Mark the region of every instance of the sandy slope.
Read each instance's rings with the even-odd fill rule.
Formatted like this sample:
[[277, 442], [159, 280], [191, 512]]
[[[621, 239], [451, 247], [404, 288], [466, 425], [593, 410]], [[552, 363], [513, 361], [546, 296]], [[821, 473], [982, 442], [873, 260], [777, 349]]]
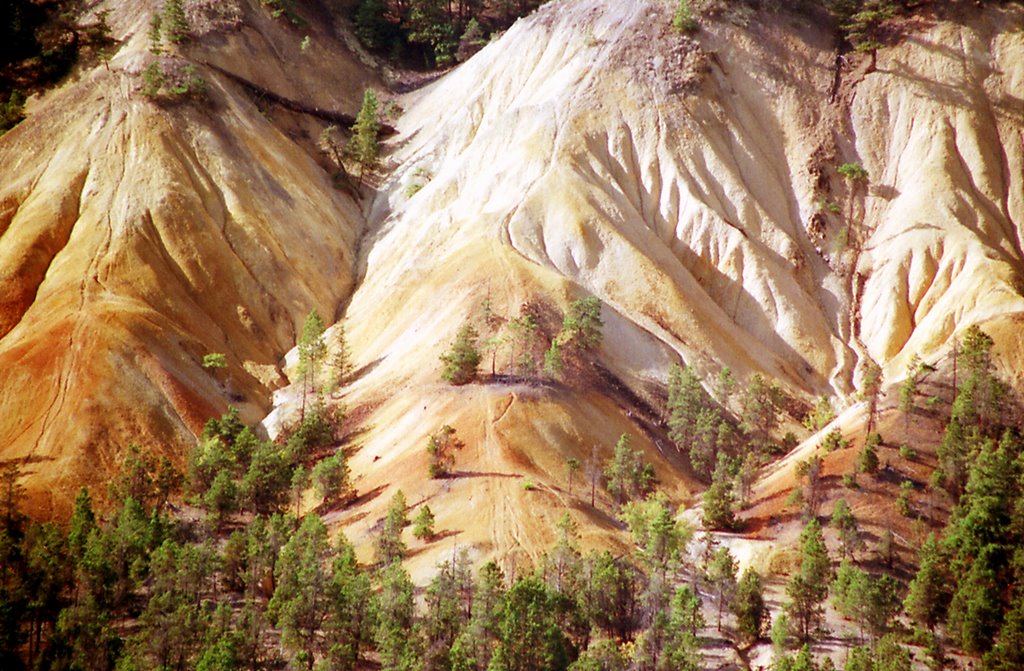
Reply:
[[[377, 521], [397, 488], [429, 498], [443, 528], [460, 528], [466, 515], [480, 519], [479, 530], [456, 537], [488, 554], [523, 545], [525, 524], [536, 554], [550, 538], [551, 520], [562, 501], [508, 506], [514, 481], [503, 481], [484, 496], [456, 479], [448, 492], [423, 481], [426, 435], [445, 422], [468, 434], [467, 468], [475, 469], [494, 444], [489, 414], [463, 399], [479, 393], [501, 402], [503, 391], [491, 385], [467, 393], [438, 387], [438, 359], [464, 320], [476, 320], [484, 297], [505, 317], [533, 298], [563, 307], [573, 298], [592, 293], [603, 301], [607, 328], [599, 359], [641, 396], [653, 400], [671, 362], [684, 360], [708, 376], [727, 364], [742, 380], [757, 370], [778, 379], [798, 398], [829, 392], [851, 404], [861, 363], [870, 355], [896, 380], [911, 353], [934, 356], [968, 323], [985, 322], [1011, 360], [1022, 347], [1013, 323], [1024, 306], [1019, 292], [1021, 197], [1020, 121], [1013, 98], [1023, 65], [1021, 35], [1005, 32], [1020, 15], [1018, 8], [969, 16], [961, 28], [939, 21], [914, 26], [910, 37], [879, 57], [877, 71], [867, 72], [867, 60], [850, 56], [837, 77], [829, 38], [803, 20], [773, 15], [741, 29], [726, 22], [708, 22], [692, 44], [668, 31], [669, 3], [578, 0], [547, 5], [466, 63], [428, 87], [404, 97], [398, 136], [389, 143], [391, 173], [372, 204], [356, 288], [344, 316], [357, 361], [368, 370], [346, 391], [349, 407], [374, 403], [370, 429], [361, 435], [354, 469], [378, 495], [353, 514]], [[558, 389], [519, 420], [528, 427], [551, 426], [553, 408], [566, 406], [585, 417], [599, 385], [588, 391]], [[551, 440], [522, 448], [534, 461], [507, 472], [535, 477], [538, 454], [587, 455], [587, 440], [554, 432]], [[578, 420], [610, 453], [623, 412], [612, 407], [602, 419]], [[871, 184], [850, 195], [835, 168], [853, 160], [865, 164]], [[362, 454], [389, 455], [413, 468], [383, 468]], [[693, 489], [683, 472], [663, 479], [675, 493]], [[492, 527], [506, 539], [502, 548], [476, 538]], [[561, 462], [541, 468], [548, 482], [558, 481]], [[794, 458], [777, 475], [792, 487]], [[286, 403], [268, 421], [274, 427], [289, 410]], [[838, 204], [839, 214], [821, 210], [827, 200]]]
[[[107, 69], [97, 66], [30, 106], [30, 117], [0, 141], [0, 435], [3, 459], [30, 457], [30, 486], [37, 512], [65, 510], [80, 483], [102, 485], [124, 447], [133, 440], [180, 462], [207, 418], [235, 403], [252, 422], [266, 413], [280, 355], [294, 344], [295, 327], [313, 306], [329, 317], [352, 286], [354, 251], [363, 220], [356, 204], [336, 189], [305, 147], [284, 132], [297, 123], [286, 118], [273, 125], [234, 82], [201, 65], [199, 71], [208, 82], [208, 99], [200, 104], [155, 104], [139, 94], [140, 72], [148, 62], [146, 27], [154, 3], [111, 3], [111, 26], [123, 43]], [[322, 48], [320, 63], [299, 50], [300, 36], [266, 16], [256, 3], [225, 3], [220, 11], [237, 9], [247, 27], [238, 30], [227, 24], [199, 38], [215, 52], [208, 60], [307, 102], [354, 113], [363, 89], [374, 79], [338, 46]], [[213, 375], [199, 367], [204, 353], [226, 352], [230, 367]], [[285, 70], [288, 61], [304, 62], [303, 70]], [[200, 31], [218, 25], [196, 20]]]
[[[923, 19], [868, 72], [866, 56], [837, 61], [830, 37], [806, 20], [767, 14], [745, 27], [709, 19], [693, 40], [671, 33], [669, 1], [564, 0], [548, 4], [450, 74], [398, 100], [403, 108], [378, 193], [361, 207], [333, 186], [310, 143], [324, 124], [256, 104], [234, 81], [205, 66], [210, 103], [160, 107], [138, 96], [138, 75], [147, 63], [145, 28], [153, 2], [116, 4], [111, 24], [125, 43], [107, 71], [99, 66], [30, 106], [31, 117], [0, 142], [0, 443], [3, 458], [33, 456], [30, 486], [41, 508], [67, 501], [79, 483], [101, 481], [128, 440], [180, 456], [203, 421], [233, 401], [253, 420], [268, 410], [278, 368], [303, 315], [313, 306], [332, 321], [343, 318], [360, 372], [343, 397], [358, 422], [351, 463], [363, 498], [348, 510], [327, 512], [369, 552], [370, 531], [399, 487], [413, 504], [428, 499], [446, 536], [412, 559], [419, 571], [457, 544], [511, 563], [536, 557], [552, 536], [552, 520], [569, 508], [585, 525], [588, 543], [615, 544], [612, 519], [564, 491], [566, 458], [607, 457], [619, 433], [631, 433], [676, 503], [691, 504], [696, 486], [654, 418], [670, 363], [683, 360], [707, 376], [728, 365], [741, 380], [758, 371], [777, 379], [797, 399], [832, 393], [848, 405], [863, 361], [872, 356], [895, 381], [912, 353], [934, 356], [968, 323], [985, 323], [1015, 375], [1021, 371], [1020, 229], [1024, 202], [1019, 91], [1024, 80], [1020, 7], [967, 10], [961, 24]], [[439, 355], [486, 296], [503, 318], [534, 300], [551, 315], [588, 293], [604, 301], [605, 339], [596, 355], [609, 374], [566, 386], [490, 383], [454, 390], [439, 383]], [[268, 18], [255, 0], [212, 4], [187, 53], [289, 98], [351, 114], [373, 74], [319, 21], [300, 31]], [[425, 437], [447, 422], [468, 442], [457, 463], [461, 476], [441, 482], [426, 479]], [[871, 174], [867, 187], [851, 194], [834, 169], [859, 160]], [[285, 391], [266, 424], [273, 433], [295, 412], [295, 390]], [[209, 351], [227, 352], [231, 368], [214, 377], [198, 365]], [[313, 51], [298, 46], [309, 32]]]

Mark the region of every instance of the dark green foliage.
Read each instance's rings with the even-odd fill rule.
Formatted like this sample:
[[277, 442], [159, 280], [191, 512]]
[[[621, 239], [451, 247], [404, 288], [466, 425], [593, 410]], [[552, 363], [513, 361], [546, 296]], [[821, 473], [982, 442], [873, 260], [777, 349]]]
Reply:
[[435, 518], [428, 505], [423, 505], [412, 520], [414, 538], [415, 537], [422, 540], [431, 540], [435, 534], [434, 527]]
[[643, 496], [650, 492], [654, 482], [654, 474], [653, 467], [644, 461], [642, 452], [633, 450], [630, 446], [630, 437], [626, 434], [622, 434], [618, 439], [612, 459], [607, 463], [604, 472], [606, 480], [606, 488], [619, 506], [623, 505], [627, 502]]
[[24, 112], [25, 96], [16, 88], [10, 91], [6, 102], [0, 105], [0, 135], [11, 129], [24, 119]]
[[162, 29], [163, 20], [161, 13], [154, 13], [150, 21], [150, 27], [148, 32], [149, 48], [150, 52], [155, 55], [159, 55], [162, 51], [161, 47], [163, 34]]
[[327, 355], [327, 348], [324, 338], [324, 324], [315, 307], [306, 316], [298, 343], [299, 365], [298, 369], [302, 377], [302, 395], [301, 417], [305, 419], [306, 399], [310, 389], [315, 394], [318, 388], [318, 379], [322, 365]]
[[640, 625], [640, 605], [638, 601], [641, 575], [637, 567], [625, 558], [616, 559], [607, 551], [587, 555], [585, 573], [589, 577], [580, 596], [580, 607], [584, 614], [607, 634], [623, 639], [629, 638]]
[[720, 454], [712, 479], [711, 484], [704, 494], [703, 522], [705, 527], [710, 529], [731, 530], [736, 526], [735, 510], [735, 498], [728, 461], [724, 454]]
[[183, 0], [165, 0], [162, 11], [162, 22], [161, 20], [162, 34], [171, 42], [177, 44], [185, 40], [188, 34], [190, 27], [184, 11]]
[[888, 575], [872, 576], [844, 560], [837, 571], [835, 580], [832, 585], [833, 601], [838, 611], [846, 617], [857, 622], [862, 632], [867, 632], [877, 638], [886, 632], [892, 619], [902, 608], [895, 579]]
[[859, 535], [859, 529], [856, 519], [852, 513], [845, 499], [839, 499], [834, 506], [831, 518], [831, 525], [838, 531], [842, 558], [854, 560], [856, 552], [863, 548], [864, 544]]
[[458, 34], [454, 25], [450, 22], [445, 8], [447, 4], [445, 0], [409, 0], [410, 10], [404, 25], [408, 28], [408, 38], [410, 42], [424, 45], [428, 48], [433, 66], [443, 67], [452, 64], [458, 44]]
[[215, 567], [215, 553], [207, 546], [180, 545], [171, 541], [166, 541], [153, 552], [151, 562], [153, 578], [146, 607], [139, 618], [140, 631], [128, 641], [128, 652], [140, 668], [183, 668], [193, 665], [201, 649], [210, 620], [209, 610], [204, 606], [204, 601], [212, 595], [212, 577]]
[[720, 633], [723, 613], [733, 600], [737, 584], [737, 565], [736, 561], [727, 547], [720, 547], [714, 554], [711, 561], [705, 569], [705, 577], [713, 587], [718, 614], [717, 628]]
[[403, 491], [399, 490], [394, 495], [391, 500], [380, 531], [376, 540], [376, 558], [378, 562], [385, 566], [403, 558], [406, 551], [406, 547], [401, 537], [403, 528], [408, 525], [407, 508], [408, 508]]
[[322, 654], [319, 633], [330, 613], [330, 591], [331, 577], [328, 566], [328, 561], [332, 554], [325, 525], [316, 515], [307, 515], [298, 530], [283, 547], [274, 572], [276, 587], [268, 606], [268, 612], [281, 629], [283, 641], [305, 661], [308, 669], [312, 669], [315, 661]]
[[465, 324], [460, 329], [449, 351], [440, 357], [443, 364], [442, 379], [454, 385], [463, 385], [475, 380], [481, 356], [477, 347], [478, 333], [470, 324]]
[[240, 496], [245, 505], [258, 514], [268, 514], [278, 510], [286, 502], [291, 476], [289, 461], [280, 446], [268, 441], [259, 441], [240, 484]]
[[747, 568], [737, 586], [736, 593], [731, 605], [732, 611], [736, 618], [736, 629], [742, 643], [749, 643], [758, 641], [765, 633], [770, 617], [768, 607], [764, 597], [764, 589], [761, 576], [752, 568]]
[[822, 622], [823, 614], [822, 604], [827, 596], [831, 573], [831, 566], [819, 523], [814, 519], [810, 519], [801, 535], [801, 561], [799, 569], [791, 576], [786, 589], [789, 600], [786, 609], [799, 637], [804, 641], [810, 641], [817, 626]]
[[0, 22], [0, 66], [4, 66], [29, 57], [37, 53], [40, 47], [35, 35], [35, 29], [45, 18], [44, 10], [38, 5], [27, 0], [0, 0], [0, 14], [3, 18]]
[[385, 49], [394, 38], [395, 34], [392, 25], [386, 18], [387, 6], [385, 0], [360, 0], [354, 18], [356, 35], [365, 46], [372, 50]]
[[499, 643], [490, 667], [504, 671], [554, 671], [567, 668], [571, 654], [571, 646], [558, 624], [557, 617], [561, 602], [560, 597], [535, 576], [517, 579], [505, 597], [502, 615], [498, 625], [498, 637]]
[[600, 639], [592, 642], [579, 658], [568, 667], [569, 671], [627, 671], [629, 664], [629, 660], [625, 652], [613, 639]]
[[329, 457], [317, 463], [312, 470], [312, 479], [319, 495], [327, 502], [344, 501], [353, 495], [350, 479], [350, 471], [344, 451], [339, 450]]
[[1012, 608], [1005, 618], [1004, 623], [999, 632], [995, 644], [984, 656], [984, 668], [990, 671], [1015, 671], [1024, 668], [1024, 595], [1017, 594]]
[[691, 462], [695, 471], [705, 477], [709, 477], [714, 466], [717, 449], [717, 431], [722, 419], [717, 407], [702, 386], [699, 379], [692, 368], [673, 366], [669, 373], [668, 402], [668, 424], [670, 429], [669, 436], [679, 449], [689, 451]]
[[466, 629], [470, 621], [473, 585], [468, 555], [464, 552], [439, 565], [437, 573], [426, 589], [422, 628], [425, 645], [425, 666], [429, 669], [449, 669], [452, 662], [452, 650], [460, 633]]
[[689, 0], [679, 0], [672, 21], [672, 28], [678, 33], [688, 33], [697, 30], [698, 25], [693, 16], [690, 6]]
[[487, 36], [481, 25], [475, 18], [471, 18], [467, 24], [459, 42], [457, 54], [457, 59], [461, 62], [466, 60], [483, 48], [487, 43]]
[[601, 302], [597, 297], [591, 296], [586, 298], [578, 299], [571, 303], [563, 319], [562, 330], [566, 337], [566, 343], [577, 350], [586, 351], [597, 347], [603, 339], [603, 323], [600, 316], [601, 312]]
[[295, 12], [295, 0], [260, 0], [260, 4], [269, 8], [271, 16], [275, 18], [279, 18], [283, 16], [294, 26], [302, 26], [306, 22]]
[[933, 630], [944, 617], [951, 596], [950, 589], [952, 581], [947, 571], [947, 562], [934, 535], [931, 533], [920, 549], [918, 557], [919, 570], [911, 582], [904, 604], [905, 610], [915, 621]]
[[748, 382], [741, 397], [740, 429], [750, 438], [752, 442], [763, 450], [769, 450], [771, 436], [777, 426], [779, 413], [782, 405], [783, 395], [777, 383], [768, 381], [758, 373], [754, 373]]
[[414, 587], [408, 574], [398, 561], [388, 564], [380, 576], [380, 594], [375, 607], [377, 624], [374, 634], [374, 639], [380, 658], [382, 669], [390, 671], [405, 671], [417, 668], [417, 661], [422, 655], [419, 644], [419, 629], [414, 627], [415, 614]]
[[360, 185], [365, 171], [374, 169], [378, 165], [380, 152], [378, 141], [380, 129], [378, 103], [376, 92], [372, 89], [367, 89], [364, 93], [363, 101], [355, 122], [351, 129], [351, 138], [346, 150], [360, 167]]
[[879, 458], [877, 452], [877, 448], [880, 444], [881, 440], [878, 433], [869, 434], [858, 457], [857, 466], [858, 472], [870, 474], [877, 472], [879, 465]]
[[673, 510], [664, 494], [657, 493], [652, 495], [645, 501], [635, 501], [625, 504], [620, 517], [625, 521], [637, 546], [641, 549], [641, 557], [650, 569], [664, 573], [678, 561], [680, 553], [691, 539], [693, 532], [689, 526], [675, 520]]

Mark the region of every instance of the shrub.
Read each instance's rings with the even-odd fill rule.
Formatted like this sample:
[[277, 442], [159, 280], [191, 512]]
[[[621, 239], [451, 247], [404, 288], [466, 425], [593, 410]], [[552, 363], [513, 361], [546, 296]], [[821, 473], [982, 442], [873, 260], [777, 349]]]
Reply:
[[693, 16], [688, 0], [680, 0], [672, 20], [672, 27], [676, 32], [681, 34], [695, 31], [699, 27]]
[[441, 478], [449, 475], [454, 464], [454, 451], [463, 448], [464, 444], [456, 435], [455, 429], [448, 425], [443, 425], [439, 431], [431, 435], [426, 449], [430, 458], [429, 471], [430, 478]]
[[18, 89], [13, 89], [9, 95], [7, 102], [0, 106], [0, 135], [12, 128], [24, 119], [24, 110], [25, 98]]
[[917, 457], [916, 451], [907, 444], [904, 443], [900, 445], [899, 452], [900, 457], [907, 460], [913, 460]]

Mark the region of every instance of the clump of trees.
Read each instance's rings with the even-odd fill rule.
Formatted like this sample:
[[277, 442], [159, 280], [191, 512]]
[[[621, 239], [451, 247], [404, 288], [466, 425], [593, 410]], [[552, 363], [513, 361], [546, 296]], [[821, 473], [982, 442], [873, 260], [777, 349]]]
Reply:
[[507, 28], [515, 19], [532, 11], [546, 0], [461, 0], [454, 2], [435, 0], [360, 0], [353, 15], [356, 34], [365, 47], [376, 52], [389, 55], [394, 59], [405, 57], [420, 59], [428, 67], [446, 67], [458, 60], [464, 60], [481, 48], [488, 33]]
[[[443, 364], [442, 378], [455, 386], [478, 380], [479, 368], [485, 356], [489, 356], [492, 377], [499, 374], [499, 359], [507, 363], [500, 369], [513, 377], [525, 381], [546, 378], [556, 380], [566, 378], [569, 371], [575, 380], [593, 363], [594, 355], [603, 338], [600, 300], [594, 296], [571, 301], [556, 334], [549, 325], [546, 330], [542, 325], [551, 321], [541, 314], [544, 309], [538, 301], [521, 305], [519, 316], [504, 318], [493, 311], [489, 297], [482, 303], [479, 320], [469, 320], [461, 327], [449, 349], [440, 357]], [[479, 329], [474, 325], [475, 321], [480, 323]]]

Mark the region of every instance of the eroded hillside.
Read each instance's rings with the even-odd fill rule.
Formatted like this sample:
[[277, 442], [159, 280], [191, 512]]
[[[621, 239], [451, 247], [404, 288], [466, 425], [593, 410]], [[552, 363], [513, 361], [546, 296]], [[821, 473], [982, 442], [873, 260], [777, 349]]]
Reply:
[[[517, 25], [476, 57], [427, 88], [401, 98], [404, 111], [388, 162], [393, 171], [372, 203], [356, 289], [343, 317], [362, 374], [345, 393], [349, 408], [370, 408], [352, 463], [360, 489], [383, 493], [358, 510], [348, 531], [366, 543], [391, 493], [402, 487], [412, 503], [428, 499], [441, 527], [459, 534], [454, 542], [491, 552], [486, 527], [465, 520], [465, 501], [488, 509], [493, 499], [468, 482], [438, 483], [424, 479], [426, 437], [446, 422], [465, 435], [477, 456], [461, 455], [471, 469], [487, 454], [523, 453], [532, 457], [510, 471], [557, 491], [565, 487], [564, 460], [588, 457], [596, 439], [606, 459], [618, 433], [629, 431], [653, 460], [666, 443], [613, 388], [599, 382], [585, 389], [530, 387], [530, 413], [496, 420], [492, 407], [513, 403], [528, 390], [503, 383], [484, 383], [471, 392], [453, 390], [440, 381], [438, 359], [466, 319], [487, 332], [479, 316], [482, 300], [508, 319], [531, 301], [546, 301], [558, 309], [586, 294], [602, 300], [607, 328], [598, 359], [637, 395], [657, 405], [671, 363], [682, 360], [709, 379], [726, 365], [743, 381], [757, 371], [777, 380], [797, 399], [827, 394], [852, 404], [866, 361], [879, 362], [889, 383], [900, 379], [911, 355], [935, 358], [970, 323], [985, 323], [1012, 375], [1020, 355], [1019, 232], [1022, 202], [1019, 114], [1013, 96], [1024, 70], [1021, 35], [1005, 31], [1018, 17], [1018, 8], [970, 14], [963, 24], [936, 19], [914, 25], [905, 40], [880, 52], [873, 72], [866, 55], [837, 58], [831, 35], [791, 15], [766, 15], [742, 28], [727, 21], [709, 22], [692, 41], [670, 31], [670, 3], [615, 3], [594, 0], [551, 4]], [[519, 524], [536, 514], [533, 539], [514, 538], [535, 555], [555, 537], [542, 496], [517, 492]], [[685, 502], [694, 485], [686, 470], [657, 468], [658, 477]], [[844, 163], [860, 163], [868, 173], [867, 184], [847, 184], [836, 170]], [[565, 405], [577, 408], [570, 432], [556, 431]], [[295, 407], [286, 401], [269, 421], [274, 426]], [[594, 397], [612, 399], [611, 408], [592, 414]], [[495, 478], [494, 493], [516, 488]]]
[[[128, 443], [136, 442], [180, 464], [204, 422], [233, 403], [253, 423], [269, 409], [269, 392], [282, 379], [277, 369], [280, 356], [295, 343], [295, 326], [313, 306], [331, 316], [352, 288], [356, 244], [364, 223], [358, 205], [333, 183], [306, 140], [323, 125], [256, 100], [223, 70], [305, 104], [354, 115], [364, 88], [377, 81], [323, 22], [300, 33], [251, 2], [192, 3], [193, 37], [182, 46], [163, 45], [165, 62], [188, 57], [207, 84], [201, 102], [144, 96], [144, 71], [154, 60], [146, 32], [156, 3], [107, 2], [93, 8], [110, 10], [108, 20], [119, 47], [108, 65], [87, 67], [58, 89], [29, 102], [29, 118], [2, 138], [0, 149], [0, 381], [0, 441], [5, 459], [26, 459], [32, 508], [42, 514], [65, 514], [80, 484], [102, 485]], [[203, 370], [204, 355], [226, 353], [227, 369]], [[300, 49], [306, 33], [317, 43], [315, 56]]]
[[[837, 54], [833, 34], [800, 15], [766, 13], [743, 25], [710, 17], [692, 38], [671, 31], [672, 2], [567, 0], [542, 7], [461, 66], [397, 101], [402, 109], [374, 195], [359, 203], [334, 183], [313, 143], [328, 121], [253, 97], [260, 90], [318, 109], [353, 115], [364, 88], [382, 83], [345, 45], [345, 22], [310, 4], [313, 20], [300, 30], [254, 2], [192, 3], [193, 35], [169, 53], [191, 60], [207, 83], [205, 100], [177, 103], [143, 96], [150, 3], [108, 3], [117, 52], [29, 105], [29, 118], [0, 140], [3, 302], [0, 348], [4, 458], [29, 458], [27, 484], [40, 512], [62, 510], [79, 484], [100, 482], [129, 441], [169, 454], [178, 464], [205, 420], [234, 403], [251, 422], [269, 410], [283, 360], [310, 308], [346, 326], [358, 374], [340, 396], [360, 425], [349, 451], [360, 503], [335, 515], [364, 549], [391, 493], [401, 487], [413, 504], [429, 497], [440, 527], [484, 555], [540, 552], [554, 534], [548, 523], [566, 501], [565, 460], [607, 457], [618, 434], [630, 434], [676, 502], [690, 501], [698, 485], [658, 417], [669, 366], [682, 360], [708, 378], [727, 365], [742, 382], [757, 371], [779, 381], [797, 402], [826, 394], [851, 403], [865, 362], [874, 359], [895, 382], [913, 354], [936, 356], [969, 323], [984, 323], [1013, 376], [1020, 372], [1020, 225], [1024, 200], [1019, 93], [1024, 77], [1019, 7], [1009, 6], [917, 21], [876, 57]], [[438, 357], [486, 298], [499, 318], [512, 319], [528, 304], [555, 315], [586, 294], [603, 301], [604, 340], [595, 358], [603, 371], [579, 384], [528, 383], [503, 376], [459, 390], [440, 382]], [[438, 482], [424, 478], [426, 438], [443, 424], [453, 425], [468, 444], [456, 468], [477, 476]], [[267, 424], [273, 434], [298, 411], [295, 388], [283, 392]], [[466, 522], [467, 501], [495, 521], [503, 506], [520, 512], [502, 524]], [[844, 163], [860, 163], [869, 175], [865, 183], [846, 183], [836, 170]], [[594, 542], [621, 543], [612, 525], [595, 516]], [[203, 370], [202, 357], [211, 351], [227, 353], [227, 370]], [[501, 350], [495, 370], [508, 373], [510, 353]], [[435, 559], [428, 551], [415, 559], [427, 568]]]

